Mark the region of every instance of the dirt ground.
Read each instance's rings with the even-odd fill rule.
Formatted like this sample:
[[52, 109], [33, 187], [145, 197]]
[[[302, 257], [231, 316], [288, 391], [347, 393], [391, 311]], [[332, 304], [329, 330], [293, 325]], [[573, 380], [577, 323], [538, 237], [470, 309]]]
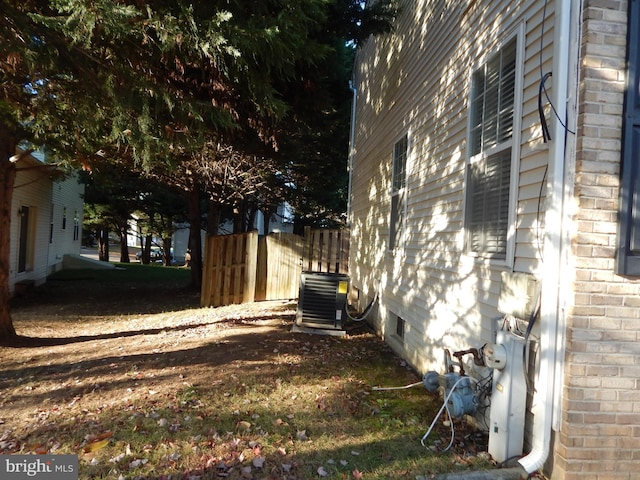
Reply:
[[[421, 379], [362, 323], [349, 326], [344, 338], [291, 333], [297, 306], [293, 301], [263, 302], [216, 308], [199, 308], [199, 294], [173, 284], [122, 281], [98, 282], [92, 273], [85, 277], [53, 280], [12, 302], [13, 320], [20, 340], [0, 346], [0, 453], [78, 453], [81, 478], [149, 479], [268, 478], [289, 480], [321, 477], [382, 479], [406, 477], [490, 465], [485, 454], [486, 437], [459, 425], [452, 456], [428, 457], [418, 441], [439, 407], [442, 399], [419, 388], [400, 392], [372, 393], [373, 385], [407, 385]], [[449, 427], [440, 425], [436, 440], [427, 455], [448, 443]]]
[[275, 350], [292, 341], [290, 330], [296, 306], [293, 302], [263, 302], [212, 309], [198, 309], [198, 295], [186, 290], [171, 292], [164, 289], [126, 286], [107, 290], [85, 290], [78, 284], [52, 283], [14, 301], [12, 317], [20, 338], [10, 346], [0, 347], [0, 423], [26, 435], [32, 430], [34, 421], [61, 409], [68, 414], [99, 409], [102, 405], [125, 404], [140, 398], [163, 397], [175, 391], [176, 386], [207, 382], [212, 383], [226, 381], [224, 373], [231, 369], [244, 370], [260, 364], [269, 364]]

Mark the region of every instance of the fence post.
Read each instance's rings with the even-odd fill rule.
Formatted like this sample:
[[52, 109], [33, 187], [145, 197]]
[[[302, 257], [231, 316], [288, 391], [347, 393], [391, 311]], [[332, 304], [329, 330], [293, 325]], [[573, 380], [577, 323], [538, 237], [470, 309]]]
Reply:
[[246, 243], [244, 251], [244, 288], [242, 302], [252, 302], [255, 300], [256, 284], [258, 249], [258, 232], [254, 230], [247, 235], [246, 239]]

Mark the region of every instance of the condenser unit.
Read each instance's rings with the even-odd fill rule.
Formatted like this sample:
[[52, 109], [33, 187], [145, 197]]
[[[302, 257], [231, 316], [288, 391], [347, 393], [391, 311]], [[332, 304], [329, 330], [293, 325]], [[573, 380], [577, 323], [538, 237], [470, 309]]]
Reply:
[[327, 331], [341, 331], [345, 312], [349, 281], [349, 277], [343, 274], [308, 272], [303, 272], [301, 277], [298, 306], [295, 325], [299, 329], [319, 329]]

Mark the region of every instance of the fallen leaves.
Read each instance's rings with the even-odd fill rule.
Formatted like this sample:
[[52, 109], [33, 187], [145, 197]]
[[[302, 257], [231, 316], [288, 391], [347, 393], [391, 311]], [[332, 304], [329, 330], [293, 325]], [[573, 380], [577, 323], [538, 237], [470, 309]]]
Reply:
[[100, 450], [105, 447], [109, 444], [109, 439], [93, 442], [84, 447], [83, 451], [86, 453], [96, 452], [96, 451]]
[[245, 433], [251, 430], [251, 428], [252, 424], [250, 422], [246, 421], [239, 421], [236, 425], [237, 431]]
[[[203, 480], [225, 478], [230, 480], [357, 479], [402, 478], [379, 473], [379, 463], [392, 463], [394, 450], [411, 446], [405, 423], [391, 424], [397, 414], [371, 417], [372, 397], [367, 398], [367, 382], [409, 374], [398, 370], [392, 356], [384, 364], [385, 348], [371, 333], [362, 332], [341, 339], [292, 335], [289, 329], [294, 310], [286, 305], [270, 310], [244, 305], [226, 309], [173, 310], [165, 315], [142, 315], [79, 320], [65, 323], [65, 335], [95, 337], [92, 341], [53, 346], [45, 355], [33, 348], [11, 353], [16, 359], [0, 356], [0, 381], [6, 394], [0, 401], [0, 453], [17, 453], [38, 450], [80, 453], [80, 478]], [[426, 407], [421, 396], [415, 402], [420, 413], [411, 414], [421, 421]], [[382, 460], [368, 446], [383, 447], [390, 461]], [[412, 458], [425, 456], [418, 443], [418, 452]], [[408, 478], [419, 472], [412, 467]], [[396, 438], [406, 433], [404, 441]], [[376, 371], [377, 362], [384, 366]]]
[[109, 442], [113, 435], [113, 431], [107, 431], [97, 435], [89, 435], [85, 436], [86, 443], [83, 449], [83, 453], [90, 453], [95, 452], [104, 448], [109, 444]]

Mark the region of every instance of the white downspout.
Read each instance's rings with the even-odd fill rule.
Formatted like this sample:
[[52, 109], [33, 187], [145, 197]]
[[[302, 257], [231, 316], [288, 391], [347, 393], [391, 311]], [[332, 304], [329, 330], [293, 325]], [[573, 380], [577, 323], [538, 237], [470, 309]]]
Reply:
[[[534, 421], [531, 452], [517, 462], [529, 475], [542, 467], [549, 455], [556, 400], [561, 396], [564, 355], [564, 312], [563, 303], [566, 297], [560, 293], [564, 291], [563, 275], [566, 265], [565, 253], [567, 246], [565, 238], [568, 226], [565, 184], [567, 152], [573, 152], [573, 148], [568, 148], [564, 138], [572, 137], [553, 114], [550, 120], [552, 140], [549, 145], [548, 177], [545, 219], [544, 265], [542, 276], [542, 295], [540, 317], [540, 361], [533, 406]], [[571, 35], [577, 33], [577, 16], [572, 20], [571, 0], [556, 0], [554, 14], [553, 70], [551, 99], [559, 117], [564, 122], [567, 117], [567, 104], [570, 99], [569, 78], [575, 78], [570, 62], [577, 62], [577, 55], [572, 48]], [[569, 138], [570, 145], [574, 138]]]
[[352, 192], [353, 170], [353, 165], [355, 150], [355, 133], [357, 90], [353, 85], [353, 81], [349, 81], [349, 86], [353, 96], [352, 100], [351, 119], [350, 128], [349, 145], [348, 170], [348, 187], [347, 210], [347, 216], [346, 221], [348, 226], [351, 224], [351, 202]]

